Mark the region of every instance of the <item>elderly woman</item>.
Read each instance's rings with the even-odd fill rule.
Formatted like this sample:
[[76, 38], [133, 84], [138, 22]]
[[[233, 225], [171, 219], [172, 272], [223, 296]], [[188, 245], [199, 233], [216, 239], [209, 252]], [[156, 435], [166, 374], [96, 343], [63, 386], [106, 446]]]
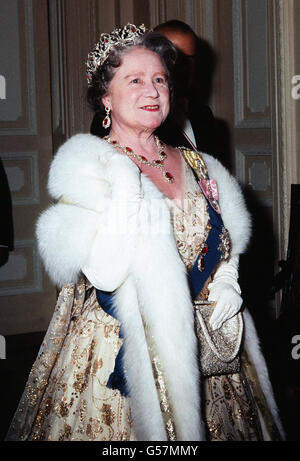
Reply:
[[173, 45], [159, 34], [129, 24], [123, 28], [101, 36], [87, 63], [90, 104], [104, 113], [103, 125], [110, 129], [108, 137], [101, 139], [89, 134], [78, 134], [67, 141], [57, 152], [50, 169], [49, 193], [58, 202], [42, 214], [37, 225], [38, 245], [46, 268], [54, 283], [62, 287], [53, 317], [7, 436], [8, 440], [182, 440], [249, 440], [276, 439], [282, 431], [265, 363], [260, 351], [254, 327], [249, 314], [240, 312], [242, 301], [237, 280], [239, 254], [245, 250], [250, 235], [250, 220], [238, 185], [218, 161], [208, 155], [165, 145], [153, 134], [168, 115], [172, 90], [172, 69], [177, 55]]

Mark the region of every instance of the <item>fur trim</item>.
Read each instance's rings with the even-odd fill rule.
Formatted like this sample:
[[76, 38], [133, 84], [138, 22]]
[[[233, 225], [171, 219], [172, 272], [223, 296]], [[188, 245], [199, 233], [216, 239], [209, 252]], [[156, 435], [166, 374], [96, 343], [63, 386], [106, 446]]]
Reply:
[[285, 440], [285, 434], [279, 415], [272, 388], [269, 377], [267, 366], [265, 360], [261, 351], [259, 339], [256, 330], [253, 320], [248, 310], [246, 308], [243, 313], [245, 324], [245, 345], [248, 352], [251, 360], [255, 366], [260, 385], [265, 396], [268, 406], [283, 440]]
[[[108, 258], [119, 257], [117, 250], [121, 251], [124, 240], [123, 224], [135, 228], [134, 221], [123, 214], [123, 222], [118, 221], [120, 212], [126, 208], [131, 216], [135, 215], [139, 207], [140, 197], [140, 181], [138, 168], [132, 161], [118, 153], [115, 149], [106, 142], [92, 135], [78, 134], [62, 145], [55, 156], [50, 168], [48, 184], [48, 189], [52, 198], [66, 202], [53, 205], [41, 215], [37, 223], [36, 230], [39, 251], [44, 263], [47, 272], [54, 283], [59, 286], [77, 281], [82, 269], [86, 264], [95, 239], [98, 232], [106, 236], [107, 241], [102, 240], [101, 255], [103, 268]], [[122, 277], [119, 270], [118, 278], [115, 271], [105, 290], [112, 291], [118, 287], [123, 280], [119, 281]], [[122, 252], [122, 261], [125, 273], [125, 252]], [[114, 253], [109, 255], [108, 249], [116, 248]], [[111, 234], [116, 241], [112, 243]]]
[[48, 188], [49, 193], [52, 198], [59, 200], [63, 197], [67, 198], [71, 197], [73, 203], [84, 207], [91, 207], [91, 204], [97, 211], [97, 204], [103, 202], [98, 199], [108, 195], [110, 191], [109, 183], [105, 179], [105, 173], [107, 162], [107, 154], [105, 147], [110, 147], [108, 144], [100, 140], [100, 147], [95, 136], [79, 134], [72, 137], [59, 148], [52, 162], [49, 173]]
[[[139, 170], [135, 164], [123, 155], [119, 154], [114, 148], [105, 141], [95, 136], [88, 134], [79, 134], [72, 137], [59, 148], [52, 162], [49, 173], [48, 190], [51, 197], [57, 200], [63, 198], [67, 200], [71, 200], [73, 204], [98, 211], [105, 209], [106, 202], [105, 198], [115, 198], [119, 196], [119, 185], [127, 185], [126, 189], [130, 188], [131, 180], [138, 177]], [[124, 179], [124, 169], [126, 169], [126, 176]], [[138, 183], [137, 178], [133, 183]]]
[[205, 162], [207, 166], [210, 178], [216, 180], [219, 193], [219, 202], [223, 221], [230, 234], [232, 246], [232, 254], [235, 255], [245, 252], [251, 235], [251, 220], [250, 215], [246, 208], [245, 201], [240, 187], [237, 181], [218, 160], [211, 156], [206, 154], [202, 154]]
[[[173, 409], [177, 439], [187, 441], [205, 440], [205, 432], [200, 419], [200, 379], [197, 352], [198, 347], [194, 330], [194, 310], [190, 295], [185, 267], [179, 255], [173, 235], [166, 234], [152, 235], [140, 235], [135, 258], [133, 262], [133, 273], [136, 283], [138, 297], [143, 317], [154, 338], [167, 382], [170, 399], [174, 404]], [[148, 178], [142, 177], [142, 185], [145, 196], [144, 201], [148, 201], [146, 197], [153, 197], [155, 186]], [[166, 203], [164, 212], [161, 219], [165, 219], [164, 228], [170, 225], [170, 216]]]
[[73, 206], [62, 204], [57, 204], [44, 211], [37, 221], [36, 232], [39, 252], [44, 264], [46, 270], [54, 284], [60, 286], [71, 283], [76, 283], [78, 279], [82, 267], [88, 256], [90, 247], [95, 236], [99, 218], [98, 214], [92, 211], [86, 210]]
[[150, 360], [146, 341], [144, 328], [141, 317], [135, 286], [130, 276], [117, 291], [114, 298], [118, 318], [123, 326], [124, 336], [124, 366], [130, 395], [135, 397], [130, 399], [130, 406], [134, 432], [138, 441], [166, 441], [167, 437], [164, 426]]

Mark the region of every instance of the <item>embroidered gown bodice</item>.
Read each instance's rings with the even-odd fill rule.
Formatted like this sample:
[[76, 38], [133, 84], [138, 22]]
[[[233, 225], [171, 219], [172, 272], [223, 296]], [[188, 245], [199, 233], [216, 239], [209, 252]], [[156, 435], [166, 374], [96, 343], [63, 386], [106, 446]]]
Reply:
[[209, 220], [208, 207], [206, 200], [199, 187], [192, 171], [188, 165], [183, 159], [183, 181], [184, 193], [180, 204], [168, 198], [165, 199], [171, 213], [171, 220], [177, 247], [181, 257], [188, 270], [192, 267], [198, 255], [200, 247], [207, 237], [207, 225]]

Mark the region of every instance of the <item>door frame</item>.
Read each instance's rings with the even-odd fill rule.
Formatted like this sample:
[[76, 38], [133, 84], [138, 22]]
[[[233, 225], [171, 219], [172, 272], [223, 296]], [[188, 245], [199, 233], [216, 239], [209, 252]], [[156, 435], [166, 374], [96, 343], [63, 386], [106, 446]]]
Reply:
[[[296, 49], [294, 16], [295, 12], [295, 0], [269, 0], [268, 4], [269, 12], [269, 33], [271, 105], [273, 164], [273, 183], [274, 187], [273, 196], [275, 248], [275, 258], [276, 262], [275, 273], [279, 272], [277, 262], [286, 259], [288, 243], [290, 210], [290, 184], [299, 183], [299, 176], [297, 172], [297, 141], [296, 118], [296, 103], [291, 94], [292, 87], [291, 78], [296, 73], [295, 64]], [[278, 317], [280, 310], [281, 295], [279, 291], [276, 295], [276, 309]]]

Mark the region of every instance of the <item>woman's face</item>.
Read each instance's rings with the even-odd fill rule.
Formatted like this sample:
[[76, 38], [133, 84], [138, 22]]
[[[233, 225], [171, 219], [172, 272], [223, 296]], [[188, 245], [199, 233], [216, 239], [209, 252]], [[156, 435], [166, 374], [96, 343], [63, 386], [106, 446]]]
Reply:
[[154, 131], [164, 121], [168, 114], [169, 110], [169, 90], [163, 65], [158, 55], [150, 50], [136, 47], [126, 53], [123, 57], [121, 66], [117, 68], [116, 72], [109, 86], [107, 95], [102, 100], [103, 104], [111, 108], [112, 129], [116, 126], [138, 130]]

